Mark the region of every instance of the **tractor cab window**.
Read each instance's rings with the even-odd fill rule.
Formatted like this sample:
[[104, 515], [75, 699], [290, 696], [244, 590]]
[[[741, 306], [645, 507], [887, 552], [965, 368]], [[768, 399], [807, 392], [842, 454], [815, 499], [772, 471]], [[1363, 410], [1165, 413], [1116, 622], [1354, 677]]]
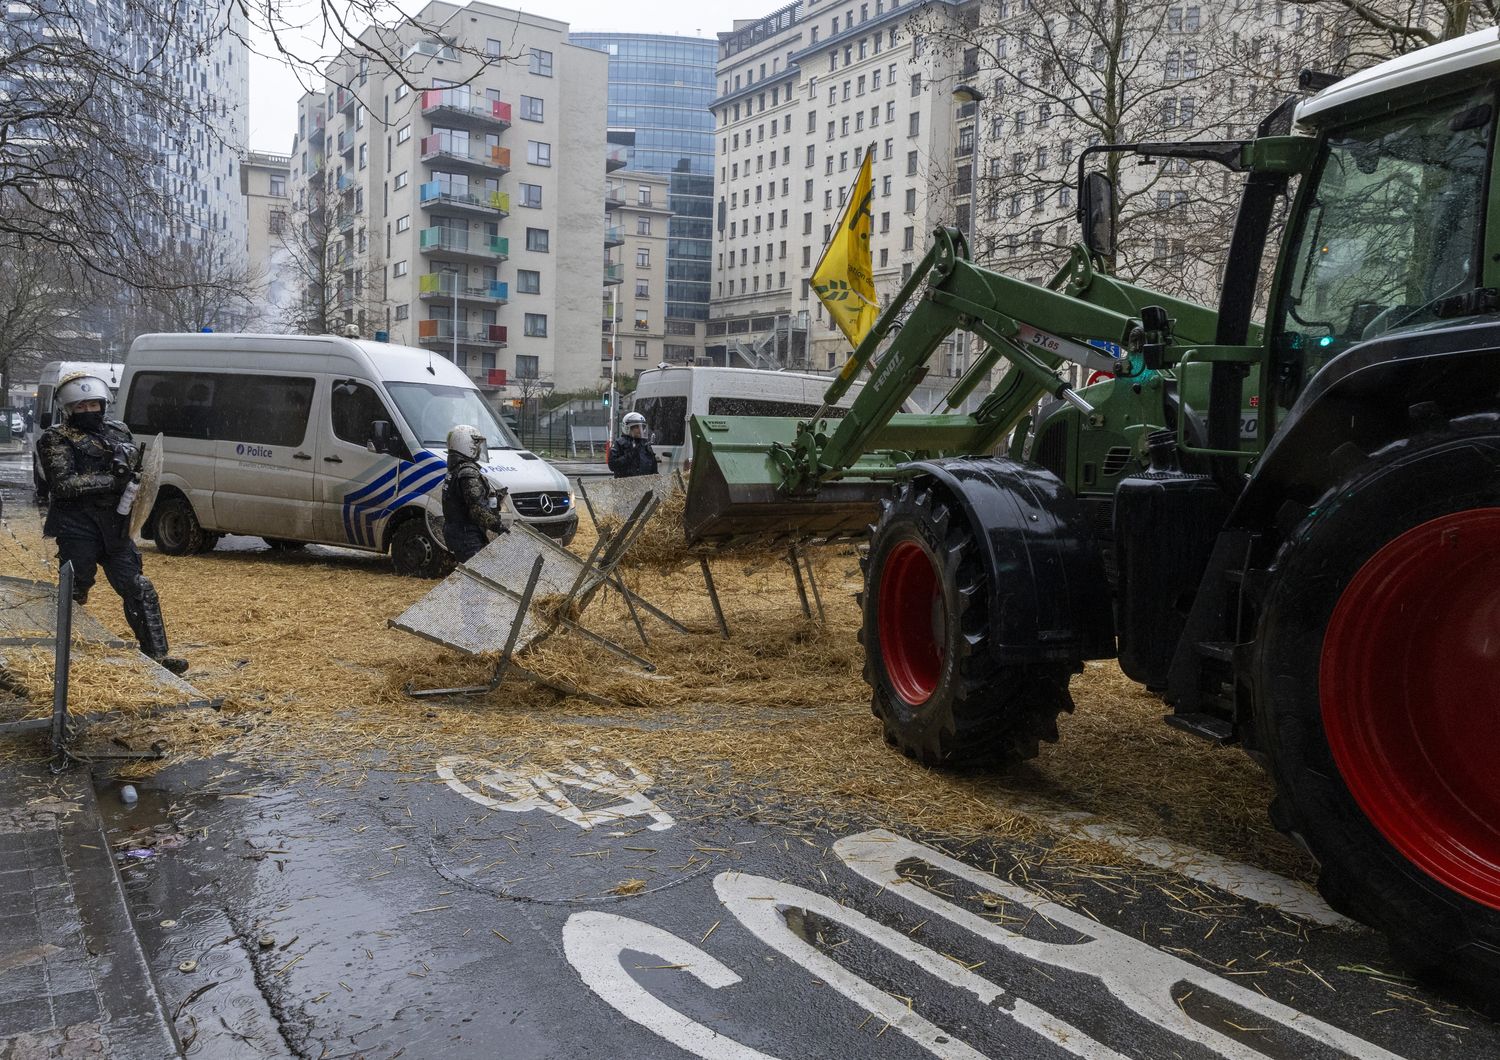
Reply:
[[1480, 276], [1484, 200], [1493, 108], [1489, 99], [1474, 94], [1435, 102], [1330, 133], [1304, 195], [1304, 208], [1287, 264], [1290, 278], [1277, 304], [1275, 336], [1280, 404], [1289, 404], [1324, 363], [1352, 345], [1397, 330], [1433, 323], [1444, 300], [1474, 289]]

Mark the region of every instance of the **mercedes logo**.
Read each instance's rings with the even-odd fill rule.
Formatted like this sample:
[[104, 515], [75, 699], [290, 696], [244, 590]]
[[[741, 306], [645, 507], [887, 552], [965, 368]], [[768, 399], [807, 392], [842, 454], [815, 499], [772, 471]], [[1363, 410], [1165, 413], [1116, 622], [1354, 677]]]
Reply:
[[552, 513], [554, 506], [553, 501], [549, 495], [544, 493], [540, 495], [539, 508], [543, 515], [548, 515]]

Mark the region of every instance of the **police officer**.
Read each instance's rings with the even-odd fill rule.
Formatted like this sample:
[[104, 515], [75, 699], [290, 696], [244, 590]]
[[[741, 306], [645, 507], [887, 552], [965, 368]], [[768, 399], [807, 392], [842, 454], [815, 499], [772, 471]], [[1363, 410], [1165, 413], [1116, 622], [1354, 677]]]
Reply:
[[125, 616], [143, 652], [175, 674], [186, 672], [187, 661], [170, 656], [158, 595], [143, 573], [141, 556], [128, 532], [130, 503], [133, 499], [141, 454], [124, 424], [104, 418], [110, 389], [98, 376], [79, 373], [66, 377], [56, 390], [63, 421], [45, 430], [36, 443], [52, 502], [42, 532], [57, 539], [59, 563], [72, 562], [74, 573], [73, 596], [78, 604], [85, 604], [101, 564], [107, 579], [123, 601]]
[[491, 485], [478, 462], [488, 449], [487, 440], [472, 425], [457, 425], [447, 434], [448, 468], [442, 496], [445, 542], [448, 549], [460, 562], [466, 562], [484, 547], [490, 534], [497, 535], [508, 532], [500, 517], [500, 505], [508, 490], [503, 487], [497, 491]]
[[658, 470], [658, 459], [644, 435], [646, 424], [645, 416], [632, 411], [622, 418], [622, 436], [612, 443], [608, 463], [609, 468], [617, 478], [656, 474]]

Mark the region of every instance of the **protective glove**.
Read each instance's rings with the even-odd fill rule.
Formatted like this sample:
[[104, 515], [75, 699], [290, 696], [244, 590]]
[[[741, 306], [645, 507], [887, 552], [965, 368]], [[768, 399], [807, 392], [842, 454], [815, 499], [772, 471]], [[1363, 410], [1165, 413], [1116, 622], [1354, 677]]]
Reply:
[[133, 475], [135, 471], [139, 469], [141, 462], [141, 449], [132, 443], [122, 442], [114, 444], [112, 453], [113, 461], [112, 472], [118, 479]]

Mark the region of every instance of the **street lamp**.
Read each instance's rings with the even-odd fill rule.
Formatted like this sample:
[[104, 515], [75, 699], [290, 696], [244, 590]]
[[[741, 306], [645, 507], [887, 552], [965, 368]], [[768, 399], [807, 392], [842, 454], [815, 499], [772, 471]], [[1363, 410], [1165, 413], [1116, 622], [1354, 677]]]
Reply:
[[[970, 150], [970, 179], [967, 241], [971, 260], [976, 257], [975, 234], [975, 219], [977, 214], [979, 105], [986, 97], [982, 91], [968, 84], [962, 84], [953, 89], [952, 98], [961, 104], [972, 104], [974, 108]], [[960, 351], [959, 375], [967, 368], [969, 334], [966, 330], [961, 336], [962, 347]]]
[[457, 325], [458, 317], [457, 313], [458, 307], [458, 270], [454, 267], [443, 267], [440, 271], [441, 276], [452, 276], [452, 286], [450, 292], [450, 296], [452, 300], [452, 361], [457, 366], [458, 350], [458, 329]]

